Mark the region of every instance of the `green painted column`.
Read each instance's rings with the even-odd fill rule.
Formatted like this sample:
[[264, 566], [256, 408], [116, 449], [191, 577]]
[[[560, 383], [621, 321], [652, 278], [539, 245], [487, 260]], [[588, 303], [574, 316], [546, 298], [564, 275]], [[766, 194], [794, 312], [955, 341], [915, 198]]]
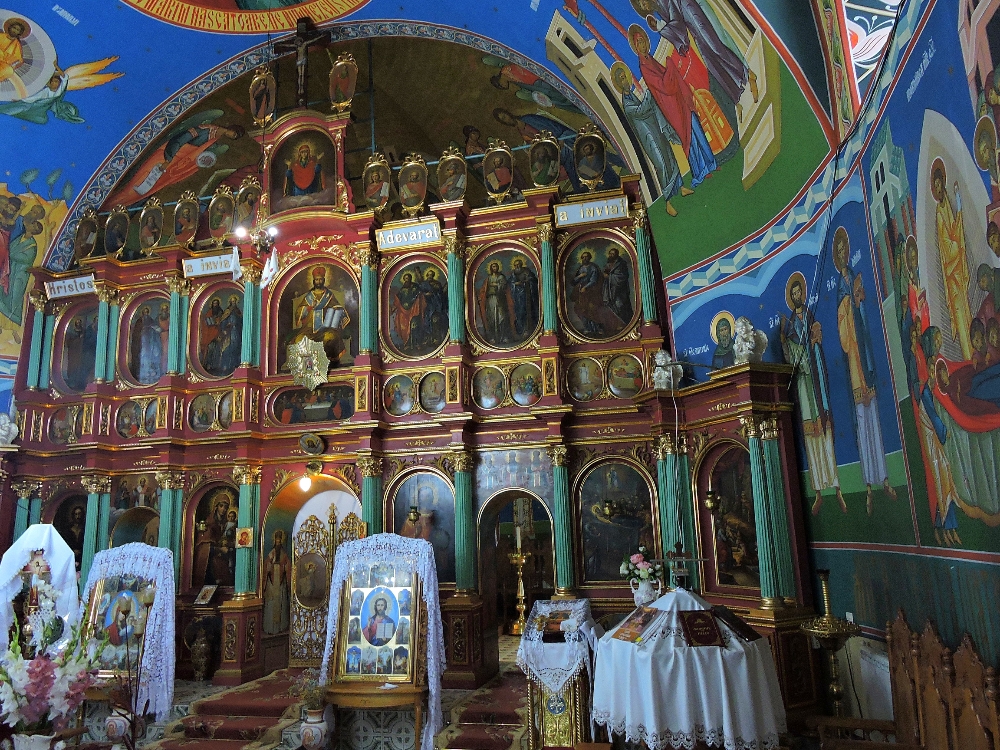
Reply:
[[767, 482], [763, 459], [763, 451], [760, 438], [760, 426], [758, 418], [751, 415], [740, 417], [743, 434], [747, 440], [750, 457], [759, 566], [761, 589], [762, 609], [775, 609], [783, 607], [779, 592], [774, 546], [774, 538]]
[[174, 471], [158, 471], [155, 476], [161, 489], [160, 514], [160, 525], [157, 546], [171, 550], [172, 554], [175, 573], [175, 584], [179, 589], [180, 551], [181, 530], [182, 522], [181, 515], [183, 504], [183, 473]]
[[169, 307], [169, 316], [170, 324], [168, 334], [168, 353], [167, 370], [169, 374], [175, 375], [179, 373], [179, 352], [183, 325], [181, 309], [181, 290], [184, 284], [184, 278], [174, 276], [167, 279], [168, 288], [170, 292]]
[[105, 382], [106, 366], [108, 355], [108, 346], [110, 311], [110, 302], [118, 293], [104, 282], [98, 281], [95, 285], [98, 301], [97, 340], [94, 365], [95, 373], [95, 382], [101, 383]]
[[44, 318], [43, 335], [41, 350], [39, 382], [39, 389], [44, 390], [48, 388], [50, 384], [50, 366], [52, 358], [53, 335], [54, 323], [54, 316], [46, 314]]
[[88, 491], [86, 508], [84, 538], [80, 574], [80, 582], [81, 590], [86, 584], [97, 548], [97, 533], [99, 516], [100, 492], [102, 485], [102, 478], [94, 476], [81, 477], [81, 484]]
[[538, 232], [541, 245], [543, 329], [546, 334], [554, 334], [558, 329], [557, 300], [557, 290], [554, 251], [552, 246], [553, 228], [552, 223], [544, 223], [539, 225]]
[[359, 350], [363, 353], [374, 353], [377, 349], [378, 317], [378, 279], [377, 275], [378, 253], [373, 247], [361, 253], [362, 268], [361, 299], [360, 311], [362, 316], [359, 327]]
[[110, 508], [111, 504], [110, 483], [110, 477], [102, 477], [103, 482], [99, 499], [98, 507], [96, 541], [96, 547], [98, 551], [109, 548], [110, 544]]
[[244, 282], [243, 327], [241, 347], [241, 366], [254, 367], [259, 366], [260, 358], [261, 303], [262, 295], [260, 285], [262, 269], [255, 261], [247, 260], [241, 266]]
[[[259, 515], [259, 487], [261, 471], [260, 467], [244, 466], [234, 469], [234, 478], [240, 485], [237, 523], [239, 528], [254, 528], [256, 532]], [[235, 594], [244, 596], [256, 594], [256, 574], [258, 544], [248, 548], [237, 548], [236, 553]]]
[[40, 497], [35, 496], [30, 499], [29, 506], [28, 526], [41, 523], [41, 507], [42, 503]]
[[159, 485], [160, 499], [159, 508], [160, 522], [158, 532], [157, 547], [170, 548], [172, 526], [174, 522], [175, 506], [173, 489], [168, 487], [170, 472], [157, 472], [157, 481]]
[[779, 595], [792, 607], [796, 604], [797, 596], [786, 498], [783, 479], [783, 470], [778, 442], [779, 430], [777, 417], [772, 416], [763, 422], [761, 430], [764, 464], [767, 482], [769, 503], [771, 513], [774, 550], [775, 554]]
[[653, 323], [657, 321], [657, 313], [655, 289], [655, 276], [653, 272], [651, 239], [646, 225], [647, 211], [641, 204], [635, 210], [633, 215], [638, 263], [643, 319], [644, 323]]
[[117, 351], [119, 328], [120, 308], [118, 304], [111, 304], [109, 310], [109, 318], [106, 363], [104, 380], [112, 384], [116, 378], [116, 373]]
[[14, 526], [13, 541], [15, 541], [25, 532], [29, 525], [31, 498], [34, 493], [40, 490], [40, 483], [32, 480], [22, 480], [13, 483], [12, 488], [17, 498]]
[[471, 591], [476, 589], [476, 545], [472, 473], [474, 460], [472, 454], [464, 450], [453, 451], [455, 471], [455, 496], [456, 590], [461, 591]]
[[676, 542], [681, 541], [678, 502], [678, 471], [676, 451], [673, 435], [666, 434], [659, 437], [656, 443], [657, 467], [657, 485], [659, 505], [659, 516], [663, 557], [675, 550]]
[[382, 491], [383, 485], [383, 463], [381, 458], [365, 454], [357, 459], [357, 465], [362, 475], [362, 519], [368, 526], [368, 535], [382, 533], [383, 505]]
[[[681, 530], [684, 552], [694, 557], [699, 557], [698, 550], [694, 500], [691, 493], [691, 477], [689, 457], [686, 448], [686, 442], [682, 435], [681, 443], [678, 447], [677, 460], [677, 482], [678, 502], [681, 518]], [[696, 591], [700, 589], [699, 563], [688, 563], [688, 590]]]
[[460, 343], [466, 343], [465, 310], [465, 303], [464, 244], [462, 239], [453, 234], [444, 237], [448, 266], [448, 308], [450, 341]]
[[187, 343], [189, 339], [189, 303], [190, 285], [186, 280], [181, 290], [180, 311], [181, 327], [180, 334], [178, 338], [178, 352], [177, 357], [179, 374], [186, 374], [187, 366]]
[[34, 308], [27, 376], [26, 384], [29, 390], [37, 390], [39, 386], [40, 369], [42, 356], [42, 343], [45, 324], [45, 307], [48, 299], [41, 289], [33, 289], [29, 295], [31, 304]]
[[557, 593], [568, 593], [574, 588], [574, 573], [572, 540], [573, 536], [571, 506], [569, 489], [568, 450], [565, 445], [554, 445], [547, 449], [553, 468], [554, 512], [554, 536], [556, 559], [556, 573]]

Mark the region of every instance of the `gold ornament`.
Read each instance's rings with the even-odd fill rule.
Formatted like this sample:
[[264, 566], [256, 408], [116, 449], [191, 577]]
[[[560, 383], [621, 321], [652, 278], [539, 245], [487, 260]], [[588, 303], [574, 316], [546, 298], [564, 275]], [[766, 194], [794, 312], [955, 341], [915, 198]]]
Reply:
[[288, 365], [293, 375], [293, 381], [311, 391], [320, 385], [328, 382], [328, 374], [330, 362], [322, 343], [304, 337], [297, 343], [289, 346], [287, 359]]

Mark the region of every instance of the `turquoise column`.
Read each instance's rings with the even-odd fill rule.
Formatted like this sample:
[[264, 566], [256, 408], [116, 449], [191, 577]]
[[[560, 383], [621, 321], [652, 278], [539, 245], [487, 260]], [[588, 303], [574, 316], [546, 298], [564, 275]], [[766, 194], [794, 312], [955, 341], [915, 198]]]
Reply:
[[455, 494], [456, 590], [461, 591], [473, 591], [476, 587], [476, 549], [472, 475], [473, 463], [473, 455], [465, 450], [458, 450], [453, 453], [455, 472]]
[[28, 522], [29, 526], [40, 523], [41, 521], [41, 498], [37, 496], [33, 496], [30, 500], [29, 505], [29, 515]]
[[[234, 468], [234, 479], [240, 484], [238, 511], [238, 527], [257, 529], [259, 516], [259, 487], [261, 471], [260, 467], [246, 466]], [[246, 597], [256, 593], [256, 583], [257, 551], [259, 543], [248, 548], [237, 548], [236, 553], [235, 594], [239, 597]]]
[[168, 288], [170, 292], [169, 309], [170, 324], [168, 334], [168, 350], [167, 373], [174, 375], [179, 374], [179, 351], [183, 325], [181, 309], [181, 290], [184, 284], [184, 279], [177, 276], [167, 278]]
[[102, 477], [101, 492], [99, 497], [97, 521], [96, 546], [98, 550], [108, 549], [110, 545], [110, 507], [111, 503], [110, 484], [111, 486], [110, 477]]
[[362, 455], [357, 460], [357, 465], [362, 475], [362, 519], [367, 525], [369, 535], [383, 532], [383, 500], [382, 496], [383, 482], [383, 462], [381, 458], [370, 455]]
[[359, 327], [359, 350], [363, 353], [373, 353], [377, 350], [378, 310], [378, 282], [377, 273], [378, 253], [373, 247], [362, 253], [361, 284], [361, 319]]
[[54, 316], [46, 314], [44, 321], [44, 328], [40, 362], [39, 389], [43, 390], [48, 388], [50, 384], [50, 367], [52, 356], [53, 335], [54, 323]]
[[557, 302], [557, 287], [556, 283], [554, 251], [552, 246], [553, 228], [551, 223], [544, 223], [539, 225], [538, 232], [541, 244], [543, 328], [546, 334], [554, 334], [558, 329]]
[[29, 480], [24, 480], [13, 483], [12, 488], [17, 496], [13, 540], [14, 542], [25, 532], [29, 525], [29, 520], [32, 495], [40, 489], [40, 483]]
[[158, 535], [157, 546], [170, 549], [171, 533], [174, 522], [175, 508], [173, 484], [171, 471], [158, 471], [156, 475], [160, 496], [159, 510], [160, 520]]
[[[691, 492], [691, 479], [690, 464], [683, 435], [677, 452], [677, 480], [678, 502], [681, 512], [681, 534], [683, 542], [684, 552], [695, 558], [699, 556], [698, 551], [694, 502]], [[699, 563], [688, 563], [688, 585], [690, 590], [699, 590]]]
[[180, 334], [178, 338], [178, 353], [177, 357], [179, 374], [186, 374], [187, 366], [187, 343], [189, 339], [189, 303], [190, 285], [186, 280], [181, 289], [180, 313], [181, 325]]
[[445, 236], [444, 240], [447, 253], [448, 271], [448, 308], [450, 340], [457, 343], [466, 343], [465, 317], [464, 264], [464, 241], [455, 234]]
[[675, 545], [680, 540], [680, 526], [678, 514], [678, 470], [676, 452], [673, 435], [665, 434], [658, 439], [656, 444], [657, 466], [657, 487], [659, 498], [659, 517], [664, 558], [676, 549]]
[[243, 333], [241, 352], [241, 365], [248, 367], [254, 367], [259, 366], [260, 358], [260, 336], [261, 302], [262, 296], [260, 286], [262, 270], [257, 261], [248, 260], [241, 265], [244, 280]]
[[760, 436], [760, 426], [757, 418], [751, 415], [740, 417], [743, 434], [747, 440], [750, 457], [759, 566], [761, 589], [761, 609], [776, 609], [782, 606], [778, 586], [771, 513]]
[[117, 349], [119, 329], [120, 305], [112, 303], [109, 309], [109, 317], [107, 347], [106, 364], [104, 380], [110, 383], [114, 382], [116, 378]]
[[643, 319], [644, 323], [653, 323], [657, 321], [657, 314], [655, 290], [655, 276], [653, 272], [650, 237], [646, 225], [647, 212], [643, 206], [639, 205], [635, 210], [633, 215], [638, 263]]
[[45, 307], [48, 299], [41, 289], [33, 289], [29, 295], [31, 304], [34, 308], [27, 378], [26, 384], [29, 390], [37, 390], [39, 386], [40, 368], [42, 356], [42, 343], [45, 324]]
[[101, 477], [91, 476], [81, 477], [81, 484], [88, 491], [86, 508], [84, 538], [80, 574], [80, 582], [81, 590], [86, 584], [97, 548], [97, 534], [99, 517], [100, 493], [102, 482]]
[[106, 366], [108, 355], [108, 348], [110, 309], [110, 302], [118, 293], [105, 282], [99, 281], [95, 283], [96, 292], [99, 302], [98, 308], [97, 337], [94, 366], [95, 374], [95, 382], [101, 383], [105, 382]]
[[764, 463], [772, 523], [773, 543], [777, 569], [778, 594], [791, 606], [796, 606], [797, 595], [791, 546], [786, 497], [784, 489], [783, 472], [778, 442], [779, 433], [778, 418], [773, 416], [763, 422], [761, 430]]
[[572, 520], [569, 489], [568, 450], [565, 445], [553, 445], [548, 450], [553, 469], [554, 509], [554, 537], [556, 557], [556, 572], [557, 594], [570, 593], [574, 585], [574, 577], [572, 543]]

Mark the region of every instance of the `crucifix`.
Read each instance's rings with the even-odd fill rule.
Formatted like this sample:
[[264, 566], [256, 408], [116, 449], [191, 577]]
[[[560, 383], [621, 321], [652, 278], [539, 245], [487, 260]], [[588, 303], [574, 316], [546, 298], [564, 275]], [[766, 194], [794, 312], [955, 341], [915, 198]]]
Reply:
[[330, 43], [331, 35], [329, 31], [322, 31], [310, 30], [311, 22], [310, 17], [302, 17], [297, 20], [296, 32], [294, 36], [284, 41], [274, 43], [273, 50], [276, 54], [294, 52], [296, 56], [297, 84], [297, 100], [298, 106], [306, 106], [306, 92], [307, 60], [308, 48], [321, 43], [326, 44]]

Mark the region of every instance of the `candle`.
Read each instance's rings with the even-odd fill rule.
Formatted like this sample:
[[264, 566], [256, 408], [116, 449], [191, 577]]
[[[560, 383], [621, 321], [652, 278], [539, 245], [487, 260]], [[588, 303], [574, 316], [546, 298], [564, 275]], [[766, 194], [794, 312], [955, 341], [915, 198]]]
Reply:
[[516, 526], [515, 529], [516, 547], [519, 552], [521, 548], [521, 530], [520, 526]]

